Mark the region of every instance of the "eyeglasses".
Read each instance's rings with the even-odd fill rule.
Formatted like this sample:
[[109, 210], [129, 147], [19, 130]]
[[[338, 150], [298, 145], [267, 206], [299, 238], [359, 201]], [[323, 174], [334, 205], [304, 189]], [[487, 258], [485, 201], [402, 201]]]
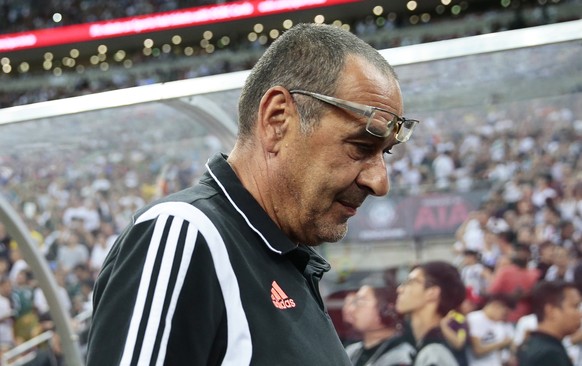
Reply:
[[420, 122], [416, 120], [401, 117], [396, 114], [381, 108], [361, 104], [344, 100], [329, 96], [303, 90], [291, 90], [290, 94], [299, 94], [309, 96], [331, 105], [363, 116], [367, 118], [366, 127], [366, 131], [374, 136], [382, 138], [386, 137], [395, 132], [396, 141], [405, 142], [409, 140], [416, 126]]
[[434, 286], [434, 284], [429, 281], [426, 280], [422, 280], [418, 278], [408, 278], [401, 282], [400, 286], [408, 286], [413, 284], [416, 283], [423, 285], [426, 288]]

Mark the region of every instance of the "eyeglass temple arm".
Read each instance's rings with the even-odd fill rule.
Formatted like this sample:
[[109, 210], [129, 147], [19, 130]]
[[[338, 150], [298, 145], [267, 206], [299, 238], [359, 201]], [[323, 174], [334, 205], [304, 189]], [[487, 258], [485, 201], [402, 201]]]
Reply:
[[357, 106], [352, 103], [348, 101], [339, 101], [335, 98], [314, 93], [301, 90], [292, 90], [291, 93], [295, 93], [313, 97], [314, 98], [337, 107], [345, 109], [355, 113], [362, 114], [367, 117], [371, 117], [374, 113], [374, 109], [368, 106], [362, 105]]

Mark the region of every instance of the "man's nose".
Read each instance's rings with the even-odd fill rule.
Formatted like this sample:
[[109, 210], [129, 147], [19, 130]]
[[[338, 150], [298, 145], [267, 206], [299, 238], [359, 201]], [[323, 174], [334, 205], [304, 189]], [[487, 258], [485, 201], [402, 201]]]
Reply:
[[384, 160], [382, 154], [379, 154], [368, 161], [358, 176], [356, 183], [361, 187], [365, 187], [372, 194], [376, 196], [384, 196], [389, 192], [390, 186], [386, 165]]

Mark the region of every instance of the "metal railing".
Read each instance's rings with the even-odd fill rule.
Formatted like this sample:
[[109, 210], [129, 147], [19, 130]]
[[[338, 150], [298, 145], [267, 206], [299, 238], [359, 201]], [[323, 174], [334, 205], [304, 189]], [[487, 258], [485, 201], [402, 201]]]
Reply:
[[[0, 365], [5, 366], [23, 366], [34, 360], [38, 357], [38, 349], [50, 350], [51, 348], [50, 342], [57, 334], [51, 330], [48, 330], [25, 342], [3, 353], [1, 359]], [[77, 336], [81, 333], [88, 330], [92, 312], [90, 309], [79, 314], [72, 319], [72, 327]], [[82, 349], [84, 345], [80, 345]]]

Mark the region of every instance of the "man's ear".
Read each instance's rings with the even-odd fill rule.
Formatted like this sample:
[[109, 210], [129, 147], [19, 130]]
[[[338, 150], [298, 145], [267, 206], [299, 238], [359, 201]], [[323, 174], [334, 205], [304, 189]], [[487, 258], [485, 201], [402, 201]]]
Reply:
[[546, 321], [551, 322], [557, 317], [557, 312], [561, 309], [552, 304], [545, 304], [544, 307], [544, 320], [548, 320]]
[[440, 301], [441, 293], [441, 288], [437, 286], [432, 286], [424, 290], [427, 292], [425, 292], [428, 299], [437, 303]]
[[265, 149], [269, 152], [276, 153], [279, 149], [280, 143], [289, 130], [293, 123], [293, 119], [297, 117], [296, 109], [294, 104], [294, 100], [288, 90], [280, 86], [275, 86], [266, 91], [261, 100], [258, 112], [257, 131], [260, 140]]

